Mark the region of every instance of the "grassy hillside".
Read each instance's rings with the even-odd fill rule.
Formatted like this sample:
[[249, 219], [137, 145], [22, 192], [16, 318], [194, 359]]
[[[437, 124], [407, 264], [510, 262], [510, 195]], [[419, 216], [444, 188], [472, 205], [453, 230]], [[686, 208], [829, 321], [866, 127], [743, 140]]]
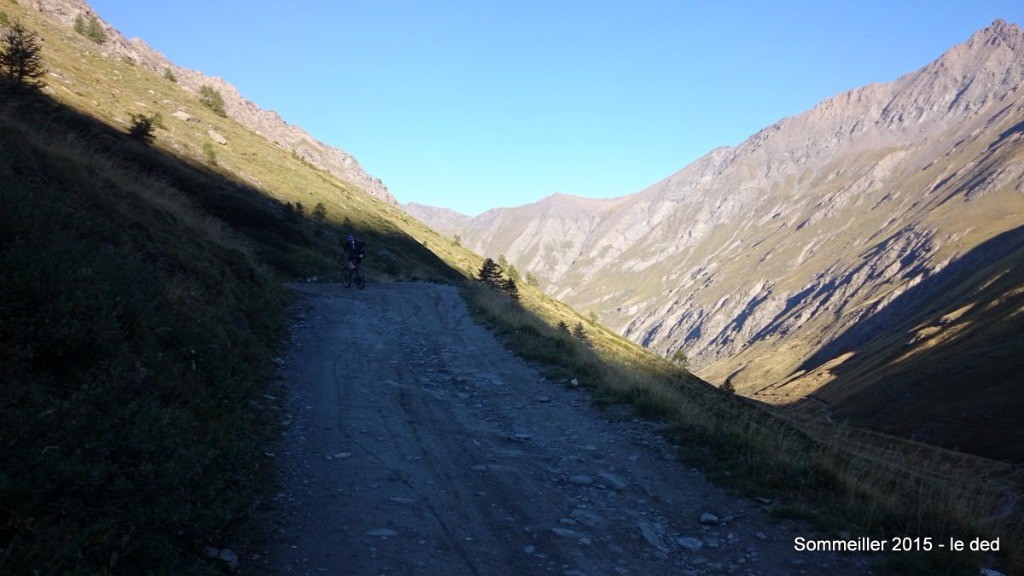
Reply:
[[[205, 573], [220, 569], [203, 558], [203, 547], [239, 545], [253, 530], [248, 524], [267, 487], [265, 442], [276, 433], [275, 402], [267, 388], [284, 331], [289, 296], [280, 281], [339, 274], [339, 238], [354, 231], [368, 244], [367, 274], [372, 282], [402, 279], [456, 280], [464, 277], [423, 244], [452, 245], [410, 218], [207, 109], [173, 82], [120, 60], [103, 57], [93, 42], [10, 0], [0, 2], [1, 22], [19, 22], [40, 34], [47, 75], [43, 94], [0, 86], [0, 406], [0, 573]], [[162, 115], [152, 147], [132, 139], [125, 134], [129, 114]], [[468, 252], [448, 255], [454, 265], [473, 268]], [[168, 113], [187, 108], [200, 122], [181, 122]], [[227, 137], [227, 146], [210, 142], [210, 128]], [[318, 202], [327, 208], [323, 220], [309, 217]]]
[[[236, 539], [260, 489], [262, 443], [273, 430], [263, 391], [284, 327], [284, 309], [289, 299], [278, 279], [337, 273], [337, 227], [297, 217], [281, 204], [216, 172], [169, 157], [44, 97], [6, 94], [0, 109], [0, 201], [4, 216], [0, 224], [0, 433], [0, 573], [34, 565], [47, 573], [102, 567], [144, 571], [174, 565], [184, 552]], [[377, 255], [390, 252], [391, 258], [368, 261], [371, 278], [424, 278], [443, 281], [461, 277], [397, 226], [368, 211], [355, 214], [346, 228], [365, 236]]]
[[[599, 406], [630, 405], [641, 415], [663, 421], [665, 434], [679, 444], [679, 457], [703, 469], [709, 478], [751, 498], [769, 496], [777, 501], [770, 506], [777, 515], [807, 518], [825, 530], [885, 538], [910, 536], [944, 542], [950, 537], [1000, 539], [1003, 545], [999, 559], [983, 554], [951, 553], [945, 550], [894, 555], [882, 560], [885, 569], [900, 574], [977, 574], [979, 565], [999, 565], [1015, 574], [1024, 567], [1024, 526], [1020, 520], [1018, 495], [1024, 488], [1024, 480], [1015, 466], [806, 417], [752, 401], [714, 387], [580, 315], [567, 306], [533, 290], [526, 289], [521, 304], [476, 283], [464, 291], [474, 313], [520, 355], [545, 366], [550, 376], [570, 385], [588, 387]], [[585, 340], [554, 327], [558, 321], [584, 326]]]
[[[259, 265], [246, 241], [161, 179], [142, 175], [155, 156], [126, 142], [118, 148], [119, 136], [41, 99], [6, 99], [0, 111], [0, 200], [4, 215], [0, 225], [0, 423], [0, 573], [25, 573], [30, 566], [46, 574], [107, 569], [154, 570], [174, 564], [183, 549], [230, 537], [247, 513], [259, 484], [258, 446], [270, 429], [262, 414], [247, 403], [257, 398], [283, 325], [284, 294], [270, 271]], [[230, 190], [232, 184], [185, 169], [181, 174], [213, 193]], [[105, 137], [112, 148], [106, 153], [95, 151], [95, 143]]]
[[[823, 358], [842, 357], [840, 362], [821, 362], [812, 357], [807, 364], [817, 368], [781, 385], [786, 388], [817, 379], [828, 381], [813, 396], [827, 404], [836, 417], [892, 434], [1016, 463], [1024, 461], [1024, 434], [1019, 419], [1024, 409], [1024, 325], [1019, 321], [1024, 310], [1024, 288], [1021, 283], [1024, 260], [1024, 227], [994, 237], [925, 282], [920, 283], [891, 303], [892, 314], [870, 320], [888, 326], [887, 332], [859, 347], [852, 344], [864, 337], [852, 328], [819, 354]], [[857, 350], [856, 354], [841, 355], [845, 350]]]

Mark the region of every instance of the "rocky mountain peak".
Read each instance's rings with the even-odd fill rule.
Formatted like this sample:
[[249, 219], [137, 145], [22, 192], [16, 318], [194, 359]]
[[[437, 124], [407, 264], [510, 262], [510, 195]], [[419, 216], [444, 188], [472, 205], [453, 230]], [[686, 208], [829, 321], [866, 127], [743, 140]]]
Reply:
[[84, 0], [31, 0], [30, 6], [67, 27], [72, 27], [78, 17], [95, 17], [103, 28], [108, 38], [100, 50], [108, 57], [128, 59], [161, 75], [170, 70], [184, 89], [197, 93], [202, 85], [209, 85], [221, 93], [228, 116], [277, 145], [293, 153], [315, 167], [319, 168], [381, 200], [393, 205], [399, 204], [381, 180], [368, 174], [354, 157], [341, 150], [317, 140], [302, 128], [288, 123], [275, 111], [262, 109], [255, 103], [246, 99], [228, 81], [176, 65], [140, 38], [127, 39], [115, 28], [106, 23]]
[[[1024, 81], [1024, 32], [1019, 25], [997, 20], [922, 69], [906, 74], [893, 82], [870, 84], [824, 100], [806, 112], [779, 121], [761, 130], [735, 148], [717, 149], [668, 179], [678, 191], [683, 180], [689, 189], [714, 180], [742, 161], [764, 181], [827, 163], [838, 155], [889, 146], [903, 146], [940, 133], [985, 111], [988, 105], [1002, 101], [1018, 91]], [[754, 185], [758, 179], [745, 177], [746, 186]], [[650, 194], [664, 185], [657, 184], [646, 192]]]
[[[949, 120], [971, 115], [989, 103], [1003, 99], [1007, 93], [1017, 91], [1024, 76], [1024, 33], [1018, 25], [999, 20], [974, 34], [968, 41], [952, 48], [935, 61], [919, 71], [905, 76], [901, 81], [907, 84], [906, 96], [900, 102], [904, 108], [918, 107], [921, 118], [932, 112]], [[932, 105], [926, 109], [922, 104], [925, 100]]]
[[1024, 33], [1018, 24], [1010, 23], [1000, 19], [996, 19], [991, 25], [975, 33], [968, 42], [968, 45], [975, 42], [982, 42], [985, 44], [995, 44], [1001, 42], [1005, 44], [1011, 50], [1019, 54], [1024, 48]]

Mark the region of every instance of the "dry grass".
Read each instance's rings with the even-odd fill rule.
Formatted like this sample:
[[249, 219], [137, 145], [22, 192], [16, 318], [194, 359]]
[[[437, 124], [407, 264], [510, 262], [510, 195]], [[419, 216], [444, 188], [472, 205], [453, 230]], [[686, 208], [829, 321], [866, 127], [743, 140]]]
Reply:
[[[522, 357], [543, 363], [552, 376], [566, 380], [574, 378], [591, 390], [597, 403], [630, 402], [641, 415], [665, 421], [671, 437], [679, 443], [681, 457], [704, 468], [709, 477], [749, 496], [775, 497], [777, 513], [811, 519], [822, 526], [856, 535], [930, 537], [938, 544], [954, 537], [967, 541], [977, 537], [1002, 541], [998, 561], [1012, 572], [1024, 569], [1024, 527], [1017, 495], [1024, 491], [1021, 475], [1009, 465], [854, 428], [798, 416], [719, 390], [597, 325], [587, 325], [589, 343], [581, 342], [556, 330], [559, 319], [570, 325], [584, 318], [566, 306], [529, 290], [520, 305], [475, 283], [464, 292], [478, 318], [493, 329]], [[976, 573], [978, 564], [991, 565], [993, 560], [978, 554], [934, 552], [889, 557], [889, 567], [900, 572], [920, 574]]]

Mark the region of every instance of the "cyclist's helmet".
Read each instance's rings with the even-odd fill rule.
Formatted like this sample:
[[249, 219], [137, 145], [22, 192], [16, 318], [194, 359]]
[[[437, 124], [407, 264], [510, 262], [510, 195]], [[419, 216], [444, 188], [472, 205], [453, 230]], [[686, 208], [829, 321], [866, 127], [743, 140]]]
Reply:
[[349, 233], [347, 240], [350, 244], [351, 243], [355, 241], [355, 239], [354, 235], [350, 234]]

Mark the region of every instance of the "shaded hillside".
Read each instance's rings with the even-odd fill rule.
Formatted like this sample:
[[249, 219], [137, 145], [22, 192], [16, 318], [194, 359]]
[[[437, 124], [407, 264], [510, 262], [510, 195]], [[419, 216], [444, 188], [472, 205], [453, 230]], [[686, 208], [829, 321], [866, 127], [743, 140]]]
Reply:
[[[217, 173], [170, 158], [129, 139], [126, 135], [42, 97], [5, 94], [0, 109], [0, 271], [0, 551], [0, 573], [25, 573], [26, 566], [48, 573], [92, 573], [101, 567], [138, 573], [203, 573], [202, 547], [239, 541], [261, 490], [266, 459], [260, 450], [278, 425], [264, 389], [285, 327], [283, 311], [288, 299], [276, 276], [337, 270], [337, 240], [324, 225], [294, 216], [285, 206]], [[403, 255], [401, 265], [432, 279], [461, 278], [418, 242], [394, 229], [362, 227], [351, 229]]]
[[[735, 148], [720, 148], [641, 193], [613, 200], [589, 201], [553, 197], [529, 206], [485, 213], [457, 231], [469, 247], [487, 254], [504, 254], [511, 263], [540, 277], [545, 290], [580, 309], [592, 312], [630, 338], [667, 355], [683, 350], [700, 375], [716, 383], [729, 380], [746, 395], [787, 380], [817, 352], [858, 324], [900, 300], [901, 295], [984, 243], [1024, 224], [1024, 148], [1020, 129], [1024, 116], [1024, 35], [1018, 25], [997, 21], [927, 66], [888, 84], [875, 84], [828, 99], [811, 110], [768, 127]], [[814, 390], [810, 384], [791, 395], [760, 397], [786, 404]], [[957, 387], [969, 388], [970, 380], [958, 380]]]
[[[1024, 411], [1024, 284], [1024, 226], [991, 239], [915, 286], [877, 314], [852, 327], [804, 363], [811, 370], [760, 393], [790, 392], [790, 387], [814, 387], [813, 401], [801, 404], [814, 410], [835, 407], [831, 415], [900, 436], [1017, 462], [1024, 461], [1024, 433], [1019, 420]], [[819, 389], [817, 381], [829, 382]]]
[[[6, 0], [0, 3], [3, 22], [18, 22], [40, 35], [47, 84], [42, 94], [0, 83], [0, 373], [0, 573], [76, 574], [81, 573], [217, 574], [221, 568], [203, 556], [203, 547], [239, 545], [254, 532], [248, 523], [267, 492], [265, 444], [279, 432], [278, 401], [267, 388], [281, 340], [286, 334], [285, 309], [290, 299], [280, 280], [339, 274], [339, 238], [351, 231], [366, 239], [371, 254], [365, 263], [371, 281], [419, 278], [450, 282], [464, 277], [423, 244], [433, 239], [451, 262], [469, 268], [468, 255], [445, 250], [441, 238], [391, 206], [207, 109], [174, 82], [118, 58], [94, 53], [96, 44], [43, 13]], [[189, 121], [163, 114], [150, 146], [126, 134], [129, 114], [165, 112], [189, 108]], [[208, 132], [216, 131], [226, 143], [217, 143]], [[324, 206], [322, 217], [312, 215], [317, 204]]]

